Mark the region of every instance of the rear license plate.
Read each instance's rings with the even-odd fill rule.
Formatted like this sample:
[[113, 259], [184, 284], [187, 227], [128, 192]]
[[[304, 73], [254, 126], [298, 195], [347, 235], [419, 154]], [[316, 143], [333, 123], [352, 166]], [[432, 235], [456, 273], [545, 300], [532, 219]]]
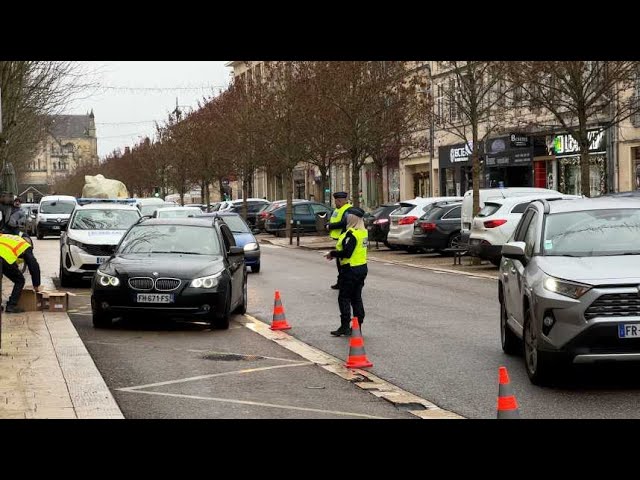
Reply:
[[52, 226], [52, 230], [60, 230], [60, 226]]
[[146, 293], [137, 294], [137, 303], [173, 303], [174, 299], [173, 294], [160, 294]]
[[620, 324], [618, 327], [618, 338], [640, 338], [640, 324]]
[[108, 260], [109, 257], [97, 257], [96, 262], [97, 264], [101, 264]]

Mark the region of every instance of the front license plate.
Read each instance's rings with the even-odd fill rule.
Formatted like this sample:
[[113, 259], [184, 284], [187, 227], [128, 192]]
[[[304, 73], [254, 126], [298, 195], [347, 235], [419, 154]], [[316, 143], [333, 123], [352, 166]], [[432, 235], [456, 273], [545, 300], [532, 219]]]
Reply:
[[161, 294], [145, 293], [137, 294], [137, 303], [173, 303], [174, 299], [173, 294]]
[[618, 327], [618, 334], [619, 338], [640, 338], [640, 324], [620, 324]]
[[52, 230], [60, 230], [60, 226], [52, 226]]
[[108, 260], [109, 257], [97, 257], [96, 262], [97, 264], [101, 264]]

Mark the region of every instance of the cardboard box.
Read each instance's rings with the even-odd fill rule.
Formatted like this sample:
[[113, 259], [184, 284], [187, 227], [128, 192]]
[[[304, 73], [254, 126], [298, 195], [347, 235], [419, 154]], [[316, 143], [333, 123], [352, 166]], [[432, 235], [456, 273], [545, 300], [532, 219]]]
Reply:
[[17, 306], [25, 311], [38, 311], [43, 309], [43, 305], [44, 301], [43, 297], [43, 293], [35, 292], [32, 287], [25, 287], [22, 291]]
[[66, 312], [68, 308], [68, 292], [43, 292], [43, 299], [44, 301], [43, 306], [43, 310], [51, 312]]

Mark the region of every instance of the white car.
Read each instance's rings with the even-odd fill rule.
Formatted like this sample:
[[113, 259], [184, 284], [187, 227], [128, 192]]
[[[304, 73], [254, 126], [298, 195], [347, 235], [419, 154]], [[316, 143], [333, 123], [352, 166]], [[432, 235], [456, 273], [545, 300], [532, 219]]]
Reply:
[[389, 244], [404, 248], [410, 250], [414, 248], [413, 241], [414, 224], [433, 203], [445, 201], [460, 201], [463, 197], [417, 197], [414, 199], [400, 202], [399, 208], [393, 211], [389, 216], [390, 225], [387, 240]]
[[107, 260], [114, 252], [120, 240], [127, 230], [141, 218], [141, 212], [134, 206], [115, 203], [91, 203], [83, 206], [76, 206], [72, 214], [65, 232], [60, 236], [61, 250], [59, 272], [61, 286], [65, 287], [72, 286], [74, 280], [91, 279], [100, 264]]
[[490, 261], [497, 266], [500, 262], [502, 245], [506, 243], [515, 230], [526, 208], [532, 201], [540, 199], [552, 200], [581, 198], [580, 196], [570, 195], [565, 195], [557, 193], [541, 193], [503, 198], [492, 198], [485, 201], [483, 208], [473, 220], [469, 240], [469, 254]]
[[153, 217], [156, 218], [180, 218], [195, 217], [202, 214], [202, 210], [198, 207], [192, 207], [187, 206], [183, 207], [163, 207], [159, 208], [154, 212]]
[[39, 204], [35, 222], [36, 224], [36, 235], [39, 240], [48, 235], [61, 235], [61, 232], [65, 229], [71, 214], [77, 204], [77, 200], [74, 196], [60, 195], [53, 195], [49, 196], [44, 196]]

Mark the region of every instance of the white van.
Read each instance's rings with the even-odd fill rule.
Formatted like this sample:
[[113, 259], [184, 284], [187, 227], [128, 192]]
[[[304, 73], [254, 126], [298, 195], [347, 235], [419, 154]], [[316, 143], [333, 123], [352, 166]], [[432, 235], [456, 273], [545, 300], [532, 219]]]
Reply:
[[48, 235], [60, 235], [62, 230], [68, 223], [70, 217], [77, 204], [76, 197], [65, 195], [50, 195], [42, 198], [39, 204], [36, 219], [36, 235], [39, 240]]
[[[507, 188], [479, 189], [479, 208], [482, 209], [486, 201], [491, 198], [505, 198], [517, 196], [525, 196], [535, 194], [554, 194], [562, 196], [560, 192], [554, 190], [534, 187], [511, 187]], [[461, 244], [468, 244], [473, 218], [473, 190], [469, 190], [464, 193], [461, 214]]]

